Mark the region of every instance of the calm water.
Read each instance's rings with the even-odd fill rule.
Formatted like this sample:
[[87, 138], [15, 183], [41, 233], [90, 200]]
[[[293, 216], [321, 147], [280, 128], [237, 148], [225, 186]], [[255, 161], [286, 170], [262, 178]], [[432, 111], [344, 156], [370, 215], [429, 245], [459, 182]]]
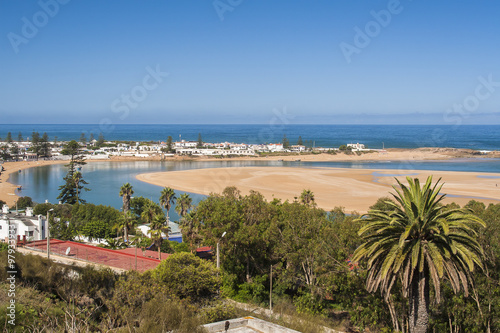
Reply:
[[[204, 168], [265, 166], [274, 167], [278, 166], [297, 167], [328, 167], [382, 169], [395, 170], [394, 174], [408, 174], [407, 170], [412, 169], [500, 173], [500, 159], [465, 159], [449, 161], [401, 162], [318, 162], [242, 161], [212, 161], [208, 162], [188, 161], [183, 162], [163, 161], [111, 162], [93, 162], [83, 166], [82, 171], [85, 180], [89, 182], [90, 192], [84, 192], [82, 197], [90, 203], [109, 205], [119, 209], [122, 205], [122, 199], [118, 194], [122, 184], [129, 182], [134, 186], [134, 196], [143, 196], [158, 202], [161, 187], [141, 182], [135, 179], [136, 174], [151, 172], [186, 170]], [[61, 164], [28, 169], [11, 175], [10, 182], [24, 186], [20, 195], [29, 196], [38, 203], [47, 200], [53, 203], [57, 203], [58, 187], [63, 184], [62, 179], [66, 173], [66, 168]], [[192, 194], [194, 204], [198, 203], [204, 196], [197, 194]], [[171, 220], [178, 220], [176, 213], [172, 209]], [[176, 191], [178, 197], [180, 192]]]
[[87, 140], [93, 132], [95, 139], [101, 131], [107, 140], [139, 141], [165, 141], [170, 134], [176, 141], [180, 135], [182, 139], [191, 140], [197, 140], [199, 132], [205, 142], [231, 142], [255, 144], [273, 142], [281, 142], [285, 134], [292, 144], [296, 143], [299, 136], [317, 146], [330, 147], [338, 147], [343, 144], [360, 142], [371, 148], [404, 148], [437, 147], [469, 148], [479, 150], [500, 150], [500, 125], [437, 126], [427, 125], [296, 125], [275, 123], [259, 125], [114, 125], [102, 128], [98, 125], [46, 125], [26, 125], [0, 124], [0, 137], [5, 138], [8, 131], [12, 133], [12, 139], [16, 140], [20, 131], [24, 139], [31, 136], [32, 131], [36, 131], [42, 134], [46, 132], [52, 141], [56, 135], [58, 140], [79, 140], [81, 133], [86, 133]]

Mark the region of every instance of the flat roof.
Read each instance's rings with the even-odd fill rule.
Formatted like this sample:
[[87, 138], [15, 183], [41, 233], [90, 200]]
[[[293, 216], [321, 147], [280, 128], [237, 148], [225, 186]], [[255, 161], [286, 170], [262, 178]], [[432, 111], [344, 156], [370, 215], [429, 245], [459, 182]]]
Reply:
[[[249, 316], [247, 317], [238, 318], [225, 321], [222, 321], [204, 325], [202, 326], [210, 333], [223, 333], [227, 332], [240, 333], [255, 333], [253, 332], [262, 333], [299, 333], [301, 332], [291, 329], [263, 320], [253, 317]], [[225, 328], [228, 322], [229, 323], [229, 327], [227, 331]]]

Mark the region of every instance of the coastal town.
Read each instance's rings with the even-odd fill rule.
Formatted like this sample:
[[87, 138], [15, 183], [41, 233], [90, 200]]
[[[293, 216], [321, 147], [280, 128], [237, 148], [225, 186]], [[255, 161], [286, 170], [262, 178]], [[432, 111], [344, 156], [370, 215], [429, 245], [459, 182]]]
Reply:
[[[90, 160], [108, 159], [114, 156], [144, 158], [159, 157], [164, 158], [178, 156], [227, 157], [248, 156], [256, 156], [262, 154], [313, 153], [334, 153], [339, 151], [352, 152], [382, 151], [378, 149], [369, 149], [360, 143], [348, 143], [339, 147], [324, 147], [306, 146], [301, 139], [295, 144], [290, 144], [285, 136], [282, 142], [274, 143], [254, 144], [227, 142], [210, 143], [201, 141], [201, 135], [198, 141], [183, 140], [172, 141], [170, 136], [168, 141], [148, 142], [130, 142], [108, 141], [92, 139], [88, 143], [84, 138], [79, 141], [83, 154]], [[65, 141], [48, 141], [38, 140], [24, 141], [18, 141], [6, 140], [0, 147], [1, 160], [35, 160], [41, 157], [57, 160], [64, 160], [70, 157], [63, 154]]]

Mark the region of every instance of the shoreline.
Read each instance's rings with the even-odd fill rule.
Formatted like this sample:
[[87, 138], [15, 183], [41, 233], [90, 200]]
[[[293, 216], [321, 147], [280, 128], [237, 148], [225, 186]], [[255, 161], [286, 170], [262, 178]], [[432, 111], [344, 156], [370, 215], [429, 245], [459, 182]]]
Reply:
[[[251, 157], [224, 157], [224, 158], [192, 156], [178, 156], [161, 158], [161, 156], [141, 157], [117, 156], [112, 156], [108, 159], [86, 159], [87, 163], [100, 162], [123, 162], [146, 161], [170, 161], [172, 162], [193, 161], [203, 162], [210, 161], [295, 161], [299, 160], [303, 162], [354, 162], [403, 161], [414, 162], [436, 160], [434, 161], [460, 159], [482, 159], [486, 160], [494, 158], [500, 158], [500, 151], [494, 151], [488, 154], [479, 154], [475, 151], [467, 149], [443, 148], [431, 148], [403, 149], [391, 148], [384, 151], [376, 151], [368, 153], [356, 154], [348, 155], [343, 153], [331, 154], [325, 153], [317, 154], [275, 155]], [[10, 175], [16, 171], [41, 166], [57, 164], [67, 164], [68, 160], [40, 160], [38, 161], [30, 161], [8, 162], [2, 163], [5, 169], [0, 176], [0, 200], [6, 201], [9, 206], [13, 206], [18, 197], [17, 189], [17, 185], [9, 182]]]
[[177, 190], [206, 195], [213, 193], [221, 193], [228, 186], [235, 186], [240, 190], [242, 195], [246, 195], [252, 190], [259, 191], [269, 202], [276, 198], [283, 200], [287, 200], [291, 202], [300, 198], [301, 192], [305, 189], [311, 190], [315, 196], [315, 201], [318, 207], [328, 210], [338, 207], [343, 207], [347, 213], [357, 212], [364, 213], [381, 197], [391, 197], [390, 193], [394, 193], [392, 186], [397, 184], [394, 177], [406, 184], [406, 176], [417, 177], [423, 183], [428, 176], [433, 176], [433, 183], [441, 177], [444, 184], [442, 193], [447, 195], [443, 202], [448, 203], [454, 202], [463, 206], [472, 199], [486, 203], [500, 203], [500, 173], [462, 172], [418, 170], [403, 170], [334, 168], [246, 167], [234, 167], [232, 168], [216, 168], [179, 171], [146, 173], [137, 175], [135, 179], [155, 185], [165, 187], [171, 187]]

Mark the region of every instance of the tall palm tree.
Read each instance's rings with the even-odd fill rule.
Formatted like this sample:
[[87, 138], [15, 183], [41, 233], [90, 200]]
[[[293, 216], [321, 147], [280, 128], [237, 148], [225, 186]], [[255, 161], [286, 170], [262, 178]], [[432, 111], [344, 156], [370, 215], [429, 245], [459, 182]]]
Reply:
[[123, 239], [124, 241], [128, 241], [128, 231], [136, 226], [137, 222], [136, 216], [130, 211], [125, 211], [127, 212], [123, 212], [118, 220], [118, 228], [123, 229]]
[[414, 333], [423, 333], [427, 331], [429, 319], [429, 305], [430, 279], [433, 284], [437, 301], [440, 301], [440, 280], [446, 275], [455, 293], [463, 289], [465, 294], [468, 295], [468, 283], [472, 283], [470, 275], [476, 265], [482, 267], [482, 250], [476, 238], [477, 234], [471, 226], [475, 224], [485, 226], [484, 222], [464, 209], [453, 209], [447, 210], [440, 203], [445, 196], [439, 194], [442, 187], [438, 182], [432, 187], [432, 177], [427, 178], [426, 182], [421, 188], [419, 180], [407, 177], [408, 187], [397, 180], [400, 190], [394, 187], [396, 194], [392, 194], [397, 202], [386, 202], [393, 210], [371, 210], [362, 220], [365, 224], [358, 232], [365, 242], [356, 249], [352, 261], [366, 259], [368, 272], [367, 283], [368, 291], [373, 292], [380, 288], [387, 299], [396, 280], [400, 278], [404, 296], [409, 298], [409, 332]]
[[169, 220], [169, 209], [171, 208], [172, 204], [174, 204], [177, 198], [176, 199], [175, 193], [173, 189], [169, 187], [165, 187], [161, 192], [160, 199], [160, 205], [166, 209], [166, 217], [168, 222]]
[[168, 226], [164, 226], [166, 221], [165, 216], [163, 212], [160, 214], [156, 214], [151, 222], [149, 226], [150, 227], [148, 232], [157, 247], [158, 251], [158, 256], [161, 261], [161, 246], [163, 239], [163, 232], [167, 235], [168, 240], [168, 232], [170, 231]]
[[181, 217], [184, 217], [187, 213], [192, 207], [192, 198], [186, 193], [184, 193], [178, 198], [177, 203], [175, 210], [178, 212]]
[[189, 241], [189, 247], [192, 254], [195, 248], [194, 244], [196, 244], [200, 238], [199, 230], [200, 224], [195, 214], [192, 210], [191, 212], [187, 213], [184, 217], [180, 222], [180, 228], [182, 232], [184, 238]]
[[122, 185], [120, 189], [119, 196], [122, 196], [123, 200], [123, 211], [124, 213], [128, 211], [130, 208], [130, 199], [132, 195], [134, 192], [130, 183], [126, 183]]
[[313, 193], [310, 189], [306, 190], [304, 189], [300, 197], [301, 203], [303, 203], [305, 205], [314, 205], [315, 203], [315, 198]]

